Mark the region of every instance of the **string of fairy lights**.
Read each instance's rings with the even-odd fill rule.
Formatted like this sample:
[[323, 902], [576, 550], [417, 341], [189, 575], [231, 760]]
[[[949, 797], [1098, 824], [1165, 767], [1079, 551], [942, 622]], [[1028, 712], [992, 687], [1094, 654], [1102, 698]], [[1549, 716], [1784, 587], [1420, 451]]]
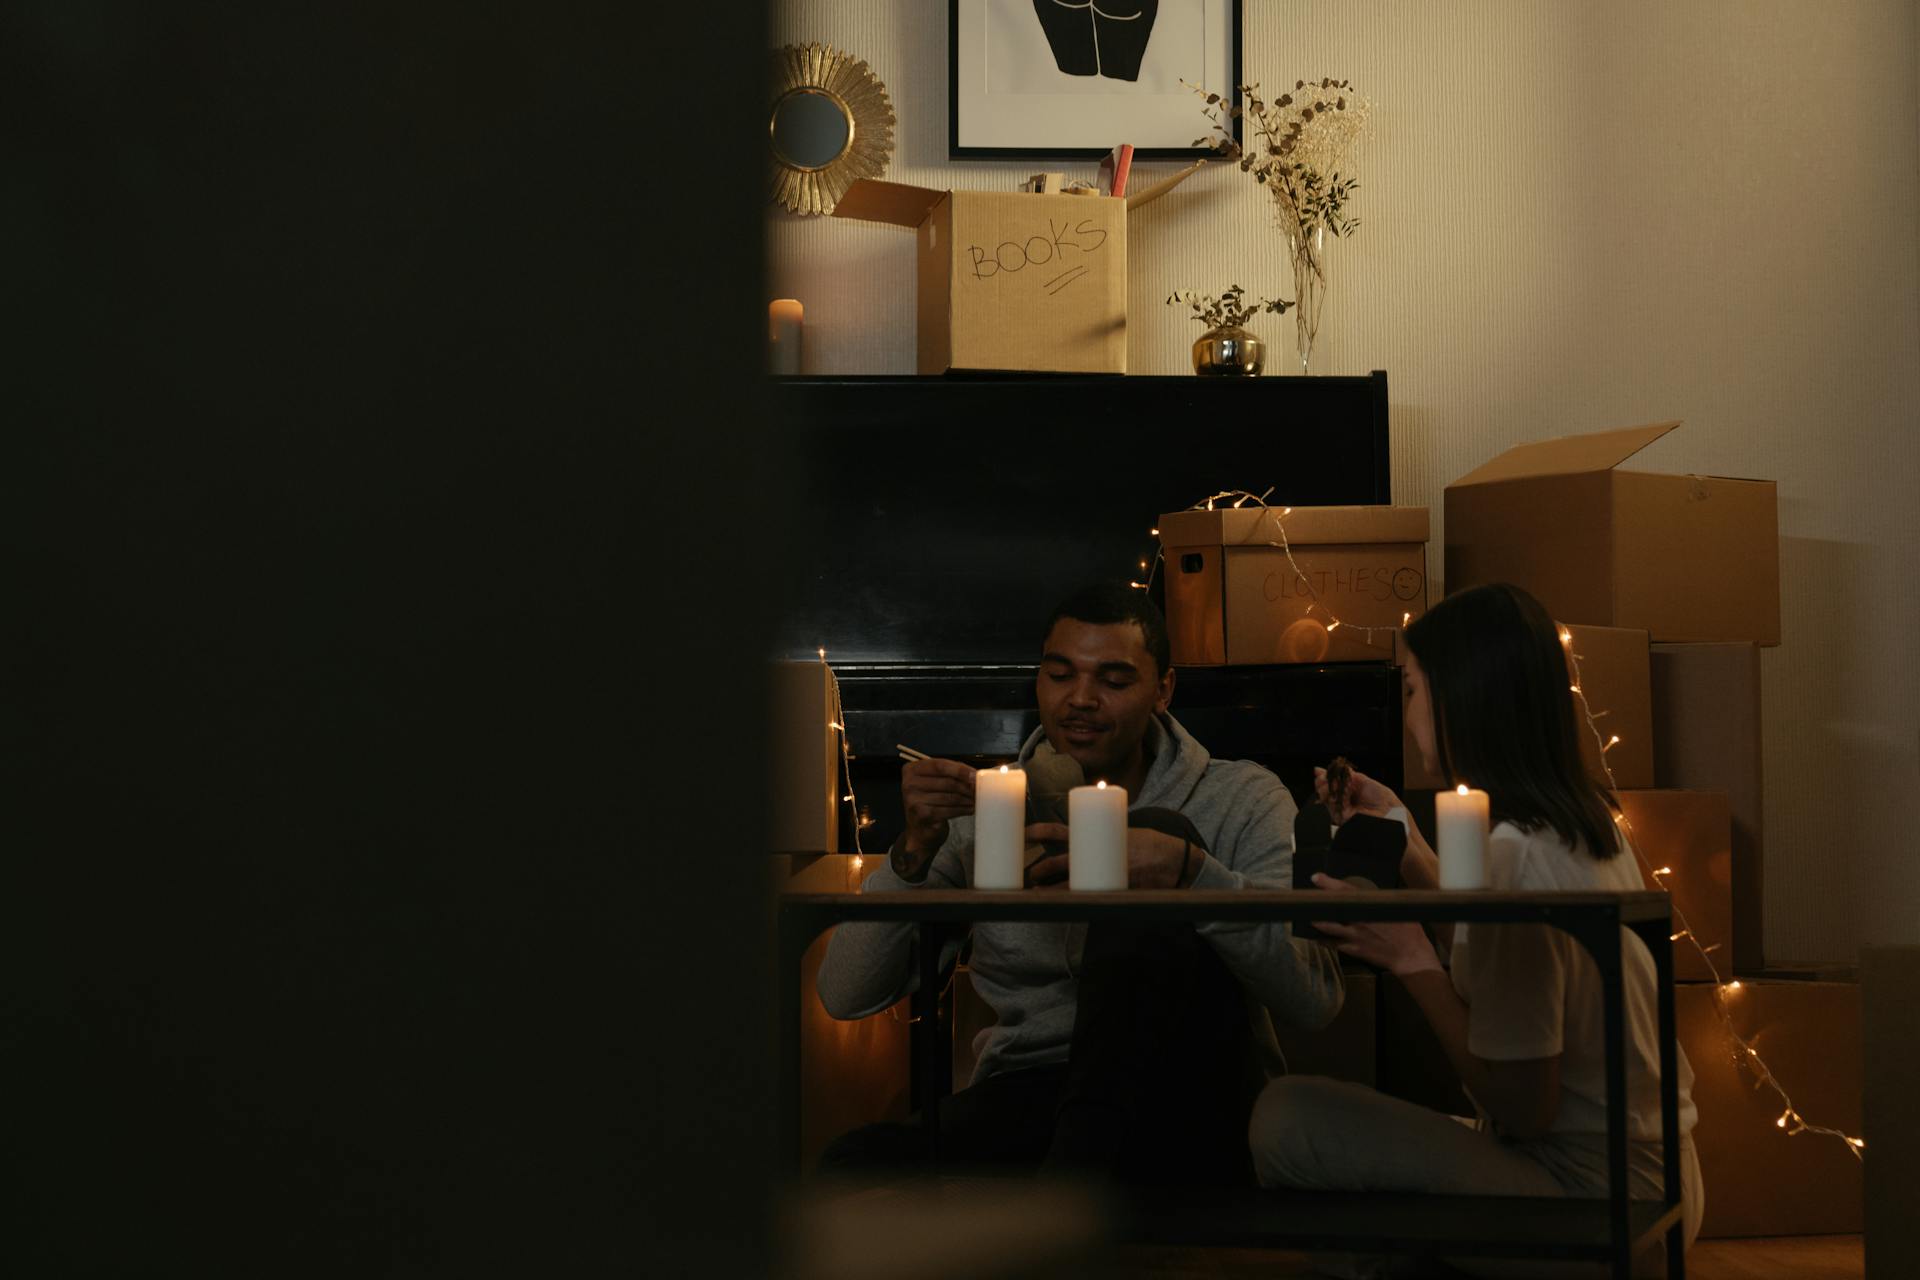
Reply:
[[[1812, 1134], [1841, 1139], [1856, 1159], [1863, 1159], [1864, 1139], [1832, 1127], [1809, 1123], [1795, 1107], [1791, 1098], [1752, 1043], [1733, 1027], [1728, 996], [1742, 988], [1739, 979], [1723, 979], [1710, 953], [1720, 948], [1718, 943], [1702, 944], [1676, 903], [1671, 907], [1676, 928], [1670, 942], [1690, 941], [1712, 977], [1714, 1008], [1738, 1064], [1754, 1076], [1754, 1089], [1772, 1088], [1784, 1108], [1774, 1124], [1789, 1136]], [[1366, 634], [1370, 644], [1375, 633], [1404, 630], [1412, 616], [1405, 612], [1399, 626], [1347, 624], [1325, 605], [1294, 557], [1283, 520], [1293, 512], [1290, 507], [1273, 508], [1265, 501], [1273, 488], [1260, 495], [1239, 489], [1218, 491], [1194, 503], [1189, 510], [1215, 510], [1217, 504], [1232, 498], [1233, 509], [1252, 503], [1268, 513], [1279, 541], [1268, 539], [1245, 544], [1279, 547], [1309, 599], [1308, 615], [1319, 609], [1329, 635], [1343, 626]], [[1606, 755], [1622, 741], [1618, 734], [1602, 735], [1598, 721], [1606, 712], [1595, 712], [1588, 702], [1571, 631], [1562, 625], [1557, 632], [1568, 657], [1572, 681], [1569, 691], [1577, 697], [1588, 729], [1593, 736], [1610, 794], [1620, 793]], [[1674, 874], [1671, 866], [1652, 867], [1641, 850], [1627, 814], [1622, 809], [1614, 815], [1624, 841], [1647, 876], [1672, 896], [1665, 879]], [[1143, 558], [1140, 563], [1146, 578], [1129, 583], [1136, 589], [1149, 590], [1165, 554], [1160, 546], [1151, 562]], [[1149, 531], [1157, 540], [1158, 528]]]
[[[1714, 1008], [1737, 1064], [1754, 1076], [1754, 1089], [1772, 1088], [1783, 1108], [1774, 1125], [1789, 1136], [1810, 1134], [1838, 1138], [1857, 1159], [1863, 1158], [1864, 1140], [1839, 1129], [1806, 1121], [1751, 1041], [1739, 1034], [1732, 1022], [1729, 997], [1743, 986], [1738, 978], [1723, 978], [1711, 955], [1721, 944], [1702, 944], [1676, 903], [1672, 908], [1676, 928], [1669, 941], [1689, 941], [1712, 976]], [[1266, 512], [1278, 537], [1245, 544], [1279, 547], [1308, 598], [1307, 617], [1318, 611], [1329, 634], [1343, 628], [1363, 634], [1371, 645], [1376, 634], [1401, 632], [1413, 618], [1405, 611], [1398, 626], [1347, 623], [1326, 605], [1295, 558], [1284, 524], [1293, 508], [1270, 506], [1265, 499], [1273, 492], [1271, 486], [1262, 494], [1236, 489], [1218, 491], [1192, 504], [1189, 510], [1213, 510], [1230, 499], [1232, 509], [1252, 504]], [[829, 729], [836, 735], [844, 792], [840, 798], [854, 813], [853, 852], [848, 865], [850, 884], [865, 864], [860, 832], [872, 821], [857, 805], [840, 683], [823, 646], [817, 653], [827, 675], [830, 700]], [[1593, 739], [1610, 794], [1620, 792], [1606, 756], [1621, 740], [1618, 734], [1602, 735], [1598, 720], [1607, 713], [1594, 711], [1587, 699], [1571, 631], [1562, 626], [1558, 634], [1568, 658], [1572, 681], [1569, 691], [1579, 699], [1580, 710]], [[1647, 876], [1664, 890], [1671, 866], [1652, 867], [1641, 850], [1630, 819], [1622, 809], [1614, 815], [1624, 841]], [[1139, 560], [1145, 579], [1129, 582], [1134, 589], [1149, 590], [1164, 558], [1158, 527], [1152, 529], [1156, 544], [1154, 557]]]
[[[1784, 1108], [1774, 1124], [1790, 1136], [1806, 1133], [1835, 1137], [1844, 1142], [1856, 1159], [1863, 1159], [1864, 1140], [1839, 1129], [1807, 1122], [1793, 1105], [1792, 1099], [1751, 1042], [1734, 1029], [1729, 1006], [1729, 994], [1741, 988], [1739, 979], [1723, 979], [1710, 953], [1720, 944], [1703, 944], [1691, 929], [1677, 903], [1671, 907], [1676, 929], [1669, 941], [1689, 940], [1711, 975], [1715, 1010], [1724, 1033], [1732, 1044], [1735, 1061], [1755, 1075], [1754, 1089], [1771, 1088]], [[1563, 626], [1559, 631], [1560, 640], [1568, 655], [1573, 681], [1570, 691], [1579, 698], [1581, 710], [1599, 750], [1599, 758], [1610, 792], [1619, 793], [1606, 753], [1622, 740], [1615, 733], [1602, 742], [1596, 714], [1588, 702], [1571, 632]], [[1673, 874], [1671, 866], [1651, 867], [1641, 851], [1624, 808], [1614, 815], [1624, 840], [1650, 878], [1666, 890], [1665, 877]]]
[[853, 839], [855, 851], [849, 862], [849, 877], [856, 875], [865, 864], [860, 832], [872, 822], [857, 804], [851, 768], [852, 756], [849, 744], [840, 684], [836, 672], [827, 659], [827, 650], [821, 646], [816, 651], [827, 676], [830, 706], [828, 728], [836, 737], [844, 791], [841, 802], [850, 805], [854, 816]]

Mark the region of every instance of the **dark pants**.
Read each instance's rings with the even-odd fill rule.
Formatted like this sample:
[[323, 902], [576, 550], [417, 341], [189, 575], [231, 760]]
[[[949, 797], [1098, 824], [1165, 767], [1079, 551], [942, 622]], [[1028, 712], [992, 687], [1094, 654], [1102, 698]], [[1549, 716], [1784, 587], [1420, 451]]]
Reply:
[[[939, 1101], [940, 1168], [998, 1172], [1035, 1170], [1111, 1178], [1127, 1183], [1252, 1184], [1246, 1129], [1251, 1107], [1263, 1079], [1254, 1054], [1246, 1004], [1239, 983], [1192, 925], [1101, 922], [1088, 928], [1079, 977], [1075, 1026], [1067, 1063], [994, 1075]], [[918, 1115], [912, 1122], [870, 1125], [841, 1136], [821, 1156], [820, 1171], [849, 1178], [880, 1179], [927, 1168], [927, 1138]], [[1173, 811], [1144, 809], [1130, 815], [1130, 825], [1152, 827], [1200, 841], [1187, 818]]]

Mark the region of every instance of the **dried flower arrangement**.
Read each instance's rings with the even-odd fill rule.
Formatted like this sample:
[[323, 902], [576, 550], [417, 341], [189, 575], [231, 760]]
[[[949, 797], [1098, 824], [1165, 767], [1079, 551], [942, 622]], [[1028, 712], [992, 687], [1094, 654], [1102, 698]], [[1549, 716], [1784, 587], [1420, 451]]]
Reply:
[[[1348, 237], [1360, 224], [1345, 211], [1358, 182], [1338, 169], [1369, 133], [1372, 102], [1354, 91], [1349, 81], [1324, 78], [1316, 82], [1297, 81], [1293, 91], [1270, 101], [1262, 97], [1259, 84], [1240, 85], [1244, 108], [1217, 94], [1195, 88], [1206, 99], [1202, 110], [1218, 136], [1195, 139], [1195, 146], [1211, 146], [1268, 189], [1274, 201], [1276, 217], [1289, 242], [1295, 275], [1299, 353], [1305, 373], [1318, 328], [1326, 283], [1325, 239]], [[1255, 137], [1250, 151], [1234, 138], [1228, 123], [1236, 117], [1252, 121]]]
[[1242, 286], [1235, 284], [1218, 296], [1187, 290], [1176, 291], [1167, 298], [1166, 304], [1186, 303], [1191, 307], [1193, 320], [1203, 324], [1209, 330], [1244, 327], [1254, 317], [1262, 313], [1283, 314], [1294, 304], [1289, 300], [1257, 298], [1246, 300]]

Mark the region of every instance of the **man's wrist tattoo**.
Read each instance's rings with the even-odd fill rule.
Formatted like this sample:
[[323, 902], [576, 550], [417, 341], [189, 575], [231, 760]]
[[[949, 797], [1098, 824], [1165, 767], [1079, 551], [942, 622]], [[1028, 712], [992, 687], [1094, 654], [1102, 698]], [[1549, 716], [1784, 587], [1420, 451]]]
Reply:
[[904, 834], [896, 843], [889, 856], [890, 866], [896, 876], [911, 883], [923, 881], [931, 867], [932, 855], [914, 855], [906, 849]]

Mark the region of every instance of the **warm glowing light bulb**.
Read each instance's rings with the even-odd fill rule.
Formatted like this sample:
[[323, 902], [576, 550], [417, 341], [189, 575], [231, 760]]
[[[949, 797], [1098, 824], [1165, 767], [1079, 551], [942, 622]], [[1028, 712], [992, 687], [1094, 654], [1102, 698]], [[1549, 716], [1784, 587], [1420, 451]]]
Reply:
[[1776, 1127], [1785, 1129], [1792, 1115], [1791, 1108], [1780, 1116], [1776, 1121]]
[[844, 731], [844, 725], [836, 721], [829, 721], [828, 726], [830, 729], [838, 731]]
[[1689, 936], [1691, 930], [1684, 929], [1670, 935], [1670, 941], [1677, 941], [1685, 937]]
[[1328, 623], [1326, 630], [1330, 633], [1337, 629], [1341, 625], [1340, 621], [1336, 619]]
[[1562, 628], [1559, 633], [1559, 637], [1560, 641], [1563, 645], [1570, 644], [1573, 638], [1569, 630]]
[[842, 800], [846, 802], [850, 802], [854, 801], [855, 797], [853, 793], [848, 793], [843, 795]]
[[1410, 624], [1411, 616], [1411, 612], [1404, 612], [1402, 626], [1404, 628]]
[[1004, 774], [1005, 773], [1009, 772], [1009, 767], [1004, 764], [1000, 766], [998, 771]]
[[1290, 516], [1292, 511], [1291, 507], [1284, 507], [1281, 512], [1281, 516]]
[[857, 854], [852, 858], [851, 865], [853, 870], [858, 871], [863, 867], [863, 858]]
[[1672, 874], [1672, 868], [1669, 866], [1663, 866], [1654, 870], [1651, 874], [1657, 877]]
[[1738, 978], [1727, 983], [1727, 991], [1735, 991], [1740, 989], [1742, 985]]
[[817, 651], [819, 658], [824, 661], [826, 654], [824, 647], [819, 647]]
[[1150, 536], [1158, 537], [1160, 533], [1159, 529], [1156, 527], [1150, 529]]
[[1608, 749], [1617, 744], [1622, 740], [1618, 735], [1612, 735], [1606, 745]]
[[1575, 694], [1579, 694], [1582, 692], [1580, 684], [1571, 684], [1569, 690]]
[[1108, 785], [1105, 780], [1101, 780], [1096, 783], [1096, 789], [1100, 789], [1102, 790], [1106, 789]]
[[1456, 789], [1458, 794], [1463, 796], [1468, 794], [1470, 789], [1464, 784], [1459, 784]]
[[1858, 1150], [1863, 1150], [1865, 1146], [1864, 1140], [1858, 1138], [1848, 1137], [1847, 1140], [1851, 1146]]

